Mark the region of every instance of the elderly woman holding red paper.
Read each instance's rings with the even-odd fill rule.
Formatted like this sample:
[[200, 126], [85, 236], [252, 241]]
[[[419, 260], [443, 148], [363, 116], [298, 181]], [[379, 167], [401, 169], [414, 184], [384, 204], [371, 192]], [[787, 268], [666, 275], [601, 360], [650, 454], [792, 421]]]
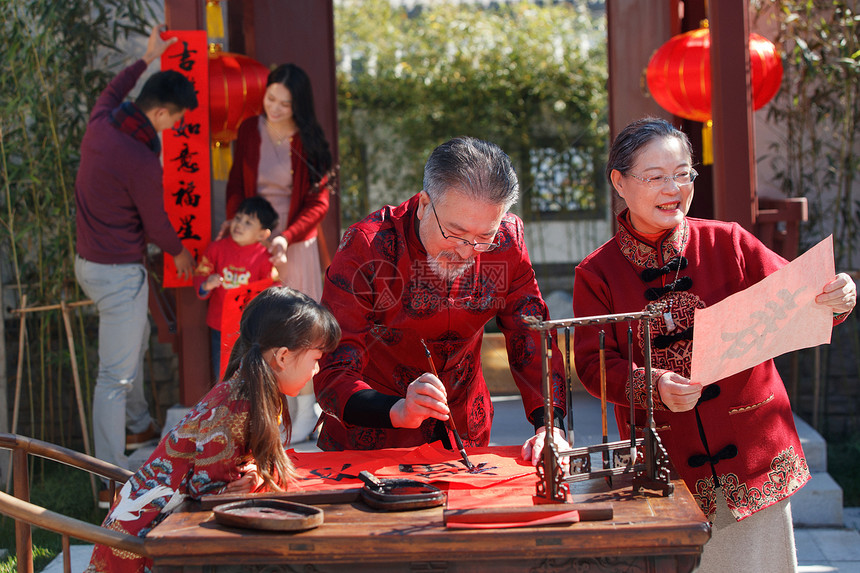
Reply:
[[[711, 540], [705, 547], [700, 571], [794, 571], [796, 564], [789, 497], [811, 478], [795, 427], [788, 397], [772, 360], [706, 386], [690, 380], [694, 309], [712, 305], [752, 285], [788, 263], [736, 223], [688, 218], [696, 172], [692, 164], [692, 148], [686, 135], [662, 119], [646, 118], [628, 125], [613, 142], [606, 170], [609, 181], [628, 206], [617, 217], [619, 230], [613, 238], [583, 260], [576, 270], [573, 307], [576, 317], [640, 311], [655, 302], [663, 308], [662, 318], [651, 321], [652, 379], [645, 381], [642, 352], [643, 326], [639, 324], [632, 358], [628, 356], [627, 325], [577, 327], [575, 334], [575, 361], [578, 375], [591, 394], [600, 395], [599, 331], [604, 328], [608, 401], [613, 402], [621, 436], [629, 437], [628, 357], [634, 362], [633, 398], [638, 426], [645, 421], [646, 382], [654, 388], [654, 417], [659, 436], [677, 470], [714, 526]], [[843, 321], [856, 303], [856, 286], [847, 274], [838, 274], [823, 286], [815, 301], [832, 309], [835, 324]]]

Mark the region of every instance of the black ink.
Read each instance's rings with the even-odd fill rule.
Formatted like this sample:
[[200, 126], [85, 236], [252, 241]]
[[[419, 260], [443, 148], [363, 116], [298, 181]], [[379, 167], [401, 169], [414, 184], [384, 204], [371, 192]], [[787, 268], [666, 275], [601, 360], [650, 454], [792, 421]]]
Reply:
[[347, 473], [343, 473], [352, 465], [346, 462], [338, 471], [333, 468], [327, 467], [310, 470], [310, 474], [323, 479], [339, 482], [345, 479], [359, 479], [357, 475]]
[[198, 172], [200, 168], [198, 163], [195, 161], [190, 161], [193, 157], [199, 154], [198, 152], [191, 152], [187, 143], [183, 143], [183, 148], [177, 156], [171, 159], [175, 162], [178, 160], [180, 164], [177, 168], [178, 171], [183, 172], [194, 173]]
[[192, 239], [199, 240], [202, 238], [192, 230], [192, 223], [196, 216], [193, 215], [188, 215], [180, 218], [180, 223], [181, 223], [180, 227], [177, 231], [180, 240]]
[[192, 207], [197, 207], [201, 198], [201, 194], [195, 192], [196, 186], [194, 181], [189, 181], [179, 180], [179, 189], [171, 195], [175, 198], [175, 205], [179, 206], [184, 205]]
[[168, 56], [173, 59], [179, 58], [180, 61], [178, 65], [179, 68], [187, 72], [193, 69], [195, 62], [191, 54], [197, 54], [197, 50], [193, 50], [189, 49], [188, 42], [183, 41], [183, 50], [181, 54]]

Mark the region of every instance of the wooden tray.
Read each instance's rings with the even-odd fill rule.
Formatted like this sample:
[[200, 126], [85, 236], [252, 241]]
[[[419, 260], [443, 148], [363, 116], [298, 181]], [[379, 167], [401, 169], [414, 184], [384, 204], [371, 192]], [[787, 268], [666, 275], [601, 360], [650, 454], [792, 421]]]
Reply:
[[215, 520], [222, 525], [244, 528], [283, 531], [301, 531], [315, 528], [321, 525], [324, 519], [324, 514], [321, 509], [313, 506], [291, 502], [267, 499], [253, 499], [219, 505], [213, 509]]
[[220, 505], [234, 502], [254, 500], [272, 500], [287, 501], [316, 506], [328, 504], [347, 504], [360, 501], [361, 487], [355, 487], [337, 490], [302, 490], [292, 491], [233, 494], [208, 494], [201, 497], [200, 503], [203, 510], [211, 510]]

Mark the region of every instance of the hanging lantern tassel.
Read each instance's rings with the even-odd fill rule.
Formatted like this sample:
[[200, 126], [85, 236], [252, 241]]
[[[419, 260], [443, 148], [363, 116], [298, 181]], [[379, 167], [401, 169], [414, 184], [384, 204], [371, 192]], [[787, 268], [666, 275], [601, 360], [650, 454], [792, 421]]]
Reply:
[[211, 161], [213, 178], [217, 180], [226, 181], [228, 178], [232, 163], [230, 144], [219, 141], [213, 141], [211, 145]]
[[702, 132], [702, 165], [713, 165], [713, 121], [710, 119], [703, 123]]
[[220, 0], [206, 0], [206, 11], [207, 33], [210, 39], [213, 38], [224, 38], [224, 28], [222, 12], [220, 4]]

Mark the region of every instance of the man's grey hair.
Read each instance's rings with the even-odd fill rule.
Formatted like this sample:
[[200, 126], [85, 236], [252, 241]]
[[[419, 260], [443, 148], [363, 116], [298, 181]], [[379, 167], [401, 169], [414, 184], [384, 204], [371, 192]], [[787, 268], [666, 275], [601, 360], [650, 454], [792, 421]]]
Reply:
[[424, 189], [433, 200], [437, 200], [450, 190], [456, 190], [465, 194], [472, 199], [494, 205], [504, 205], [505, 212], [518, 200], [519, 190], [518, 180], [509, 157], [495, 144], [474, 138], [464, 136], [454, 138], [438, 146], [431, 154], [425, 166], [423, 183]]

